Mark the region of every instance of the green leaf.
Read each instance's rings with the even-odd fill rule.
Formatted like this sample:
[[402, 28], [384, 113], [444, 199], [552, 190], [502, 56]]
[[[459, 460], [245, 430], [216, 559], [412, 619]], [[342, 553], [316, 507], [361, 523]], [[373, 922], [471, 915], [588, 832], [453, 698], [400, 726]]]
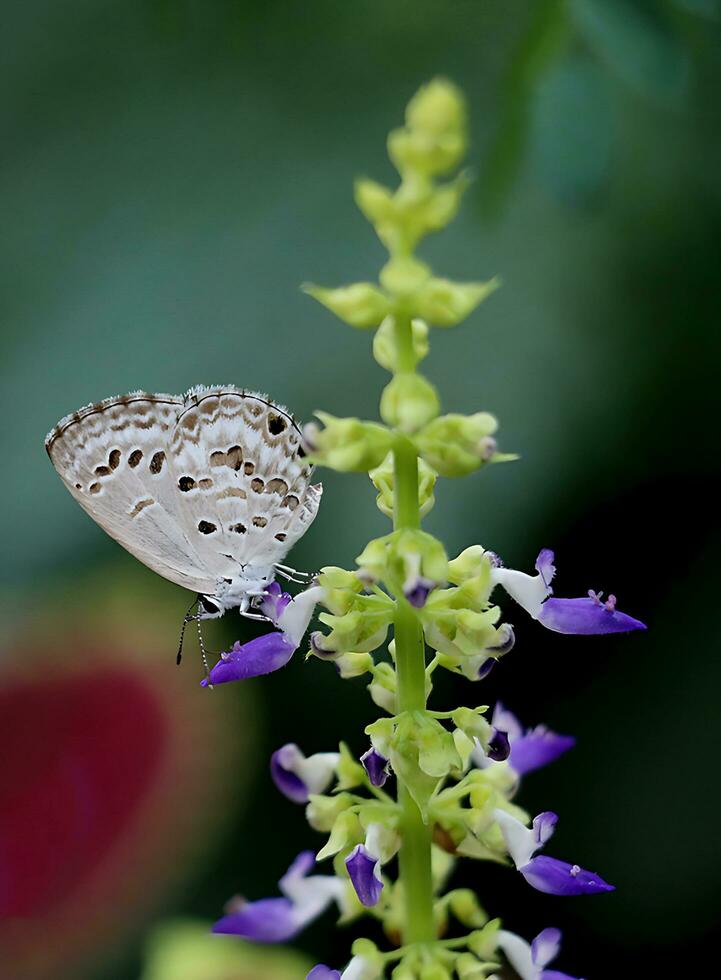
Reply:
[[628, 85], [640, 94], [669, 106], [679, 106], [688, 92], [691, 72], [690, 60], [671, 24], [660, 15], [655, 16], [627, 0], [572, 0], [570, 9], [572, 17], [582, 37], [597, 56]]
[[587, 57], [574, 56], [555, 66], [541, 82], [536, 93], [533, 114], [533, 139], [532, 154], [543, 178], [555, 195], [568, 204], [584, 203], [600, 191], [608, 175], [613, 143], [613, 120], [607, 83], [601, 69]]

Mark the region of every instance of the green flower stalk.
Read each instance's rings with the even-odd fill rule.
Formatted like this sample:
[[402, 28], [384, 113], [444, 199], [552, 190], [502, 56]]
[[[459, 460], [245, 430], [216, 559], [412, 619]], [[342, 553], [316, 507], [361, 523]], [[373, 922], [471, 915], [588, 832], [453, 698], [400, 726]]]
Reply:
[[[553, 761], [572, 746], [573, 739], [542, 728], [527, 729], [503, 706], [441, 710], [428, 708], [434, 672], [443, 668], [478, 683], [514, 645], [514, 632], [490, 597], [499, 585], [530, 615], [549, 630], [577, 634], [625, 632], [644, 625], [617, 610], [615, 597], [595, 594], [568, 599], [553, 596], [554, 556], [549, 549], [540, 550], [533, 575], [504, 567], [495, 554], [474, 543], [450, 561], [441, 542], [421, 529], [422, 519], [434, 505], [437, 477], [460, 477], [516, 456], [498, 451], [496, 419], [487, 412], [442, 414], [440, 395], [418, 368], [429, 352], [431, 328], [456, 327], [496, 290], [499, 281], [457, 282], [436, 275], [415, 251], [425, 236], [446, 226], [455, 217], [469, 180], [463, 172], [455, 176], [467, 146], [466, 109], [460, 92], [449, 81], [438, 79], [419, 90], [407, 108], [405, 125], [389, 134], [388, 152], [401, 177], [395, 191], [367, 178], [355, 182], [355, 200], [390, 254], [377, 283], [362, 282], [335, 288], [305, 286], [307, 292], [351, 327], [373, 331], [372, 355], [391, 376], [380, 397], [380, 423], [317, 413], [320, 423], [304, 430], [311, 462], [341, 471], [367, 472], [377, 492], [377, 507], [394, 522], [392, 531], [368, 543], [357, 559], [357, 570], [324, 567], [312, 586], [292, 600], [273, 583], [260, 602], [261, 611], [280, 628], [270, 646], [236, 647], [209, 675], [214, 683], [270, 671], [288, 661], [318, 603], [323, 629], [311, 634], [309, 655], [335, 663], [341, 678], [367, 677], [371, 699], [385, 714], [365, 728], [369, 747], [357, 761], [346, 747], [308, 757], [294, 744], [283, 746], [272, 756], [271, 771], [277, 786], [290, 800], [305, 805], [310, 827], [328, 837], [318, 853], [301, 853], [280, 882], [282, 897], [238, 904], [214, 928], [265, 943], [287, 940], [334, 902], [347, 923], [367, 914], [382, 924], [387, 941], [356, 940], [343, 972], [319, 964], [307, 976], [315, 980], [490, 978], [507, 959], [524, 980], [568, 976], [543, 970], [560, 948], [559, 930], [544, 929], [531, 946], [489, 917], [473, 891], [446, 887], [458, 859], [487, 860], [514, 866], [533, 888], [560, 896], [612, 891], [602, 877], [562, 860], [537, 854], [549, 840], [558, 818], [551, 811], [532, 817], [514, 802], [522, 776]], [[309, 874], [317, 861], [332, 860], [332, 874]], [[398, 854], [398, 876], [392, 881], [386, 866]]]

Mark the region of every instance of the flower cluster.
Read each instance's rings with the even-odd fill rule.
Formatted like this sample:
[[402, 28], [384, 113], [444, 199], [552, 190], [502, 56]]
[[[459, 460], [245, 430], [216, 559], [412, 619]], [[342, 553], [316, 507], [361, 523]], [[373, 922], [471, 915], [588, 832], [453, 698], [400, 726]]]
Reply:
[[[301, 853], [279, 882], [280, 896], [252, 901], [234, 899], [214, 930], [261, 942], [285, 942], [333, 905], [344, 924], [368, 915], [383, 927], [384, 944], [358, 938], [344, 970], [317, 965], [308, 980], [375, 980], [392, 974], [393, 980], [491, 979], [509, 961], [523, 980], [573, 980], [548, 967], [560, 949], [560, 931], [547, 927], [529, 944], [487, 915], [473, 891], [447, 886], [458, 860], [492, 861], [513, 868], [531, 888], [557, 896], [593, 895], [614, 890], [600, 875], [545, 852], [559, 819], [553, 810], [529, 815], [515, 800], [524, 775], [552, 763], [572, 747], [575, 739], [541, 726], [526, 729], [503, 704], [441, 711], [429, 708], [435, 670], [443, 669], [480, 683], [515, 644], [514, 629], [497, 603], [500, 588], [512, 601], [505, 614], [521, 609], [549, 631], [578, 635], [622, 633], [645, 629], [643, 623], [617, 609], [615, 596], [592, 592], [568, 599], [554, 595], [554, 553], [545, 547], [538, 553], [533, 573], [506, 567], [496, 554], [474, 544], [450, 560], [441, 542], [421, 529], [421, 518], [434, 506], [437, 477], [457, 477], [515, 457], [497, 449], [497, 421], [483, 410], [469, 416], [441, 414], [440, 395], [416, 368], [429, 351], [430, 327], [454, 327], [497, 287], [497, 282], [457, 283], [437, 276], [412, 253], [423, 236], [446, 225], [455, 214], [468, 180], [463, 174], [444, 182], [438, 179], [458, 166], [466, 145], [464, 102], [453, 86], [440, 79], [421, 89], [408, 106], [405, 126], [390, 135], [389, 153], [402, 178], [396, 192], [367, 179], [356, 183], [356, 201], [391, 254], [376, 284], [362, 282], [336, 289], [307, 287], [308, 292], [352, 327], [374, 330], [373, 355], [392, 376], [380, 399], [381, 423], [321, 414], [305, 433], [314, 462], [342, 471], [367, 472], [377, 492], [378, 509], [393, 520], [393, 531], [368, 543], [358, 557], [356, 570], [325, 566], [309, 588], [292, 598], [273, 582], [260, 602], [260, 609], [277, 629], [223, 654], [207, 679], [212, 685], [269, 673], [285, 665], [301, 644], [317, 607], [321, 627], [310, 633], [307, 657], [333, 662], [341, 678], [366, 677], [371, 698], [384, 714], [365, 728], [366, 744], [307, 755], [295, 742], [276, 749], [269, 772], [281, 794], [304, 809], [310, 828], [325, 837], [319, 849]], [[316, 863], [328, 862], [322, 873], [314, 873]]]

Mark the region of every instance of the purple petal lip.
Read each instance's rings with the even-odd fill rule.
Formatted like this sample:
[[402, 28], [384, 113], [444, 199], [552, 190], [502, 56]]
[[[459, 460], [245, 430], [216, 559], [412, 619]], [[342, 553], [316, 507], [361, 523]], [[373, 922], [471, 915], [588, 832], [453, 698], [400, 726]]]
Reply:
[[578, 980], [572, 976], [556, 970], [544, 970], [540, 975], [539, 980]]
[[296, 803], [303, 804], [308, 802], [309, 796], [308, 787], [298, 775], [283, 766], [284, 747], [272, 753], [270, 764], [271, 776], [276, 786], [287, 798]]
[[554, 552], [550, 549], [542, 549], [537, 557], [535, 564], [535, 568], [540, 574], [547, 589], [551, 592], [550, 584], [554, 577], [556, 570], [554, 564], [555, 557]]
[[322, 964], [319, 964], [312, 969], [307, 975], [306, 980], [341, 980], [341, 973]]
[[437, 585], [436, 581], [420, 576], [403, 589], [404, 595], [408, 602], [415, 608], [422, 608], [425, 604], [429, 594]]
[[387, 780], [389, 775], [388, 766], [388, 759], [378, 752], [375, 748], [371, 747], [367, 752], [362, 755], [360, 760], [368, 776], [370, 783], [376, 787], [382, 787]]
[[498, 657], [502, 656], [510, 652], [513, 648], [515, 644], [515, 635], [513, 627], [510, 623], [504, 623], [498, 629], [504, 633], [504, 638], [495, 646], [486, 649], [492, 652]]
[[554, 631], [567, 634], [586, 635], [606, 634], [647, 629], [646, 625], [640, 621], [615, 609], [615, 601], [612, 597], [605, 603], [595, 596], [568, 599], [551, 597], [542, 604], [538, 619], [544, 626]]
[[292, 902], [286, 898], [270, 898], [248, 903], [239, 910], [222, 918], [213, 925], [212, 929], [214, 933], [237, 935], [259, 943], [281, 943], [292, 939], [299, 931]]
[[545, 855], [541, 855], [531, 859], [528, 863], [518, 869], [530, 885], [539, 891], [549, 894], [564, 896], [601, 893], [615, 890], [615, 886], [610, 885], [599, 876], [580, 867]]
[[512, 740], [509, 761], [510, 765], [520, 776], [549, 764], [574, 746], [576, 741], [574, 737], [556, 734], [543, 726], [539, 726]]
[[551, 811], [544, 811], [536, 816], [533, 820], [532, 826], [536, 843], [541, 847], [546, 844], [553, 834], [559, 818], [555, 812]]
[[488, 743], [487, 752], [487, 756], [494, 761], [505, 761], [509, 757], [511, 750], [511, 744], [507, 733], [500, 729], [494, 729], [493, 733]]
[[365, 907], [372, 907], [378, 902], [383, 888], [383, 883], [376, 877], [375, 870], [378, 860], [367, 849], [364, 845], [358, 844], [345, 860], [350, 878], [359, 900]]
[[538, 967], [543, 968], [559, 954], [562, 935], [560, 930], [552, 926], [541, 931], [532, 941], [531, 945], [532, 959], [534, 964]]
[[273, 581], [266, 589], [266, 593], [259, 605], [260, 611], [272, 621], [276, 626], [280, 616], [292, 598], [290, 594], [283, 591], [279, 583]]
[[481, 665], [478, 670], [477, 677], [478, 680], [482, 679], [488, 676], [498, 661], [492, 657], [488, 657]]
[[331, 649], [323, 644], [326, 637], [321, 631], [313, 631], [310, 635], [310, 645], [312, 650], [315, 655], [322, 659], [335, 659], [339, 657], [338, 651]]
[[215, 685], [237, 680], [242, 680], [270, 673], [283, 667], [291, 658], [296, 648], [294, 644], [281, 632], [276, 631], [256, 638], [244, 644], [236, 642], [230, 651], [221, 655], [221, 659], [211, 670], [209, 676], [201, 682], [201, 686]]

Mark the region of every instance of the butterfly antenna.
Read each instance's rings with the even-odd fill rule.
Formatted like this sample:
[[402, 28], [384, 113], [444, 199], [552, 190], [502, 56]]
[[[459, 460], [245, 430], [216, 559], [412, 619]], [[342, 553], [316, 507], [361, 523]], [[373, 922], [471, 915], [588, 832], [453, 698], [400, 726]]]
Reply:
[[[205, 670], [206, 678], [209, 678], [210, 674], [210, 670], [202, 635], [200, 618], [197, 616], [195, 617], [196, 623], [200, 650]], [[209, 688], [212, 689], [212, 685], [209, 684]]]
[[181, 629], [178, 650], [176, 658], [176, 664], [180, 665], [182, 660], [182, 656], [185, 632], [187, 626], [195, 617], [191, 615], [192, 611], [198, 604], [197, 598], [191, 605], [185, 615]]

